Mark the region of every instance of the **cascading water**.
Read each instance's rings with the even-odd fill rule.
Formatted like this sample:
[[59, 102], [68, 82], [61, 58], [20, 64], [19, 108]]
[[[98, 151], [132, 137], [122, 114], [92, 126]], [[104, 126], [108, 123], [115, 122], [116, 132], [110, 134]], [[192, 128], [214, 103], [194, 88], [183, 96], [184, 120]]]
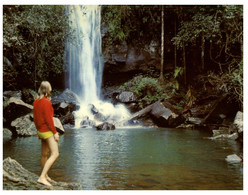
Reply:
[[78, 128], [82, 126], [93, 126], [106, 121], [120, 126], [122, 122], [128, 120], [130, 116], [129, 112], [123, 104], [114, 105], [108, 102], [102, 101], [100, 97], [102, 80], [103, 64], [101, 60], [101, 6], [77, 6], [73, 5], [68, 7], [67, 11], [69, 12], [70, 25], [74, 33], [73, 41], [67, 41], [66, 50], [67, 62], [68, 66], [67, 87], [79, 96], [80, 109], [75, 112], [75, 128]]

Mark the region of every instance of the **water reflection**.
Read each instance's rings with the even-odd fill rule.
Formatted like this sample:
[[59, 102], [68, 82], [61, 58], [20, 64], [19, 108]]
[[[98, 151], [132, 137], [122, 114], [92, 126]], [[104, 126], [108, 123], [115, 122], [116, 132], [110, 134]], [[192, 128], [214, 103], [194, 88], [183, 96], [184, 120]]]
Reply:
[[[50, 176], [59, 181], [73, 181], [81, 183], [84, 189], [172, 189], [243, 189], [243, 169], [241, 165], [234, 166], [225, 162], [225, 157], [230, 154], [240, 152], [240, 146], [235, 142], [220, 141], [222, 142], [203, 139], [207, 133], [202, 131], [168, 129], [164, 130], [150, 129], [120, 129], [113, 131], [97, 131], [93, 129], [82, 129], [78, 130], [67, 130], [65, 135], [62, 136], [59, 144], [61, 155], [51, 170]], [[4, 157], [10, 156], [18, 161], [27, 169], [38, 174], [40, 170], [39, 164], [40, 152], [40, 142], [34, 137], [28, 138], [18, 138], [4, 143]]]

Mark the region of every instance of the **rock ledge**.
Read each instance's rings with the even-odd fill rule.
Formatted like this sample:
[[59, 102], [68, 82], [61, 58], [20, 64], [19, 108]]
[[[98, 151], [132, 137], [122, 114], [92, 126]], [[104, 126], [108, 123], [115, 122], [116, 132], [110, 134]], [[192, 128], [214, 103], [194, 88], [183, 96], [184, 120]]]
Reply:
[[54, 186], [50, 187], [37, 183], [38, 177], [36, 174], [30, 172], [24, 168], [15, 160], [9, 157], [3, 160], [3, 190], [81, 190], [82, 186], [78, 183], [74, 183], [58, 182], [53, 181], [50, 183]]

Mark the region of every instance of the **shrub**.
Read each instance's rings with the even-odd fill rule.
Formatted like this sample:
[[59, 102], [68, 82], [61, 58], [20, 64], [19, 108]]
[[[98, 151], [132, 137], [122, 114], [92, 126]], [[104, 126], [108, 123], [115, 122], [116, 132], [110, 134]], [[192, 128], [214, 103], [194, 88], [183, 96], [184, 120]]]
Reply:
[[160, 99], [162, 99], [166, 97], [166, 95], [162, 87], [158, 81], [158, 79], [149, 77], [138, 76], [123, 84], [120, 88], [121, 89], [130, 91], [134, 93], [138, 96], [138, 100], [140, 107], [144, 107], [145, 104], [150, 104]]

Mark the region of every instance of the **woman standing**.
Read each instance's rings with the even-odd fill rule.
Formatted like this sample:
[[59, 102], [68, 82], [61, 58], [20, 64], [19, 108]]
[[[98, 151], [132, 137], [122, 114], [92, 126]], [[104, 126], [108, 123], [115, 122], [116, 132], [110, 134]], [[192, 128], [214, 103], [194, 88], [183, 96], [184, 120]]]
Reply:
[[[41, 165], [42, 171], [40, 176], [37, 182], [48, 186], [53, 186], [48, 182], [52, 180], [48, 177], [48, 172], [51, 167], [58, 157], [59, 155], [58, 143], [59, 139], [59, 135], [55, 128], [53, 119], [54, 111], [50, 100], [51, 98], [51, 93], [52, 89], [50, 83], [47, 81], [43, 81], [40, 86], [39, 90], [38, 91], [38, 98], [34, 101], [33, 106], [33, 115], [34, 121], [39, 139], [41, 139], [42, 150], [41, 155]], [[50, 156], [49, 158], [49, 154], [50, 152]]]

